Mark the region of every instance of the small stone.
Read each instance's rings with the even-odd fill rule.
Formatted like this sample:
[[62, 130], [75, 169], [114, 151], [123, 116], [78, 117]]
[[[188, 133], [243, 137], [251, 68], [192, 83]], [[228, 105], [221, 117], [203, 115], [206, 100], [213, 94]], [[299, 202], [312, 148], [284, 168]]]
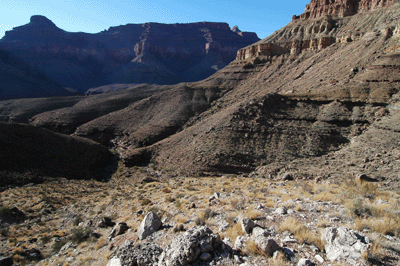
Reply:
[[302, 258], [298, 261], [297, 266], [309, 266], [314, 264], [310, 261], [311, 260], [305, 258]]
[[287, 173], [283, 175], [282, 180], [285, 181], [289, 181], [294, 180], [293, 175], [291, 173]]
[[226, 231], [229, 227], [230, 224], [228, 222], [224, 221], [220, 224], [219, 229], [219, 231], [222, 232]]
[[326, 261], [321, 257], [321, 256], [317, 254], [316, 256], [315, 254], [315, 258], [318, 262], [322, 263]]
[[211, 254], [207, 253], [203, 253], [202, 255], [201, 253], [200, 259], [203, 261], [207, 261], [211, 259]]
[[282, 243], [286, 243], [284, 244], [289, 243], [297, 243], [297, 240], [289, 236], [286, 236], [282, 241]]
[[260, 210], [265, 208], [266, 207], [262, 204], [260, 203], [256, 205], [255, 209]]
[[278, 214], [283, 215], [287, 214], [287, 208], [285, 207], [280, 207], [276, 209], [274, 213]]
[[129, 228], [126, 223], [122, 222], [120, 223], [118, 223], [113, 229], [111, 233], [108, 238], [109, 241], [111, 241], [111, 239], [117, 236], [125, 233]]
[[234, 261], [237, 263], [243, 263], [243, 259], [239, 256], [238, 255], [234, 255]]
[[292, 214], [296, 213], [296, 211], [292, 209], [289, 209], [287, 212], [287, 214]]
[[184, 230], [184, 225], [180, 223], [180, 224], [175, 225], [172, 229], [172, 231], [176, 233], [177, 232], [184, 231], [185, 229]]
[[338, 217], [332, 217], [331, 219], [330, 217], [330, 222], [339, 222], [340, 220], [340, 218]]

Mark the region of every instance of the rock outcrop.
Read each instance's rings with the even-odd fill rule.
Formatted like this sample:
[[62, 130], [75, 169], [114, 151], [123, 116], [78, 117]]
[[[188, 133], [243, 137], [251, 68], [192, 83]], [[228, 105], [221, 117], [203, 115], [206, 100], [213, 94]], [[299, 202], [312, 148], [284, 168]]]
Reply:
[[355, 265], [361, 259], [362, 253], [367, 252], [370, 248], [372, 244], [368, 238], [360, 233], [356, 231], [346, 228], [340, 227], [342, 228], [328, 228], [322, 231], [322, 239], [325, 243], [325, 247], [326, 255], [329, 260], [333, 262], [339, 260], [343, 260], [351, 265]]
[[139, 227], [137, 232], [139, 239], [143, 240], [144, 239], [148, 236], [155, 232], [161, 227], [162, 223], [159, 217], [153, 212], [149, 212], [144, 218], [142, 222]]
[[[376, 10], [384, 13], [383, 9], [392, 7], [398, 5], [398, 0], [377, 1], [365, 0], [351, 0], [329, 1], [313, 0], [306, 7], [305, 12], [299, 16], [293, 16], [292, 22], [284, 28], [263, 40], [245, 48], [239, 50], [236, 58], [237, 64], [241, 61], [250, 59], [254, 63], [271, 60], [270, 57], [286, 54], [298, 54], [304, 51], [318, 51], [327, 47], [335, 43], [345, 43], [360, 39], [363, 33], [359, 28], [361, 23], [366, 21], [361, 14]], [[360, 14], [358, 22], [347, 24], [349, 20], [347, 17], [356, 15]], [[393, 29], [389, 29], [389, 35]], [[368, 17], [372, 15], [365, 15]]]
[[62, 85], [83, 92], [90, 88], [96, 87], [113, 83], [132, 83], [173, 84], [185, 81], [196, 81], [207, 77], [225, 66], [234, 59], [237, 50], [259, 40], [256, 34], [230, 29], [228, 24], [222, 23], [203, 22], [184, 24], [165, 24], [155, 23], [135, 24], [113, 27], [99, 33], [91, 34], [81, 32], [75, 33], [67, 32], [57, 27], [52, 21], [42, 16], [32, 16], [29, 23], [6, 32], [5, 36], [0, 40], [0, 47], [23, 60], [36, 70], [42, 72], [48, 77]]
[[163, 266], [182, 266], [187, 265], [194, 262], [203, 254], [208, 253], [214, 250], [219, 248], [222, 244], [222, 240], [218, 234], [214, 234], [209, 228], [205, 226], [200, 227], [196, 226], [183, 233], [173, 240], [173, 241], [163, 252], [160, 257], [158, 265]]
[[390, 6], [398, 2], [397, 0], [327, 0], [311, 0], [310, 4], [306, 5], [305, 12], [299, 16], [294, 16], [293, 19], [313, 19], [321, 17], [328, 15], [335, 17], [342, 17], [354, 15], [358, 13], [374, 10], [379, 8], [386, 7]]
[[148, 265], [150, 266], [154, 266], [158, 265], [158, 258], [163, 251], [161, 247], [154, 243], [140, 243], [135, 246], [133, 241], [128, 241], [119, 248], [116, 255], [116, 258], [112, 260], [109, 264], [113, 265], [119, 263], [123, 266], [127, 265], [140, 266], [144, 266]]

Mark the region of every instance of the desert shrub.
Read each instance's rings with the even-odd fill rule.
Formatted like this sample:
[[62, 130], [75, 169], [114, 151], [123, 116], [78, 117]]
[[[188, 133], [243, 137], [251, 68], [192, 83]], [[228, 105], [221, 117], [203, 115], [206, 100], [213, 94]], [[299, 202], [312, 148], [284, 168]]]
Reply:
[[179, 199], [183, 198], [185, 195], [182, 193], [178, 193], [177, 195], [176, 193], [176, 198]]
[[204, 211], [203, 216], [204, 217], [202, 218], [207, 219], [217, 216], [218, 214], [217, 212], [213, 211], [209, 208], [208, 208]]
[[3, 237], [7, 237], [9, 234], [9, 229], [8, 228], [4, 228], [0, 230], [0, 235], [5, 236]]
[[164, 216], [165, 212], [164, 210], [157, 208], [159, 207], [153, 206], [149, 208], [149, 211], [156, 213], [161, 220], [163, 216]]
[[99, 239], [95, 247], [96, 250], [98, 250], [103, 247], [107, 245], [108, 244], [106, 239], [107, 238], [103, 237]]
[[92, 229], [89, 227], [83, 228], [85, 227], [80, 226], [79, 227], [72, 229], [71, 234], [69, 238], [73, 242], [78, 244], [85, 241], [91, 237], [92, 237]]
[[180, 208], [182, 206], [182, 202], [180, 200], [176, 200], [175, 202], [175, 206], [178, 208]]
[[83, 223], [83, 220], [81, 216], [79, 215], [74, 219], [73, 224], [74, 226], [78, 226], [82, 221]]
[[245, 202], [242, 200], [240, 200], [235, 198], [231, 200], [231, 205], [234, 209], [239, 210], [243, 210], [244, 208]]
[[52, 246], [52, 251], [53, 253], [57, 253], [68, 241], [67, 239], [62, 239], [59, 241], [55, 242]]
[[150, 205], [151, 203], [151, 201], [149, 199], [145, 198], [141, 200], [141, 205]]
[[361, 198], [357, 198], [357, 199], [353, 201], [353, 205], [351, 206], [349, 210], [351, 214], [357, 217], [364, 217], [371, 216], [371, 210], [370, 206], [367, 206], [363, 204], [363, 200]]
[[7, 206], [1, 206], [0, 209], [0, 217], [10, 216], [11, 214], [11, 208]]
[[164, 199], [168, 202], [174, 202], [176, 199], [173, 197], [172, 197], [169, 196]]
[[195, 219], [195, 224], [199, 226], [205, 225], [205, 221], [204, 218], [198, 217]]
[[186, 190], [191, 191], [197, 191], [197, 189], [192, 185], [187, 185], [185, 188]]
[[50, 242], [51, 238], [51, 236], [47, 235], [46, 235], [42, 237], [41, 236], [40, 241], [44, 244], [45, 244], [49, 242]]
[[164, 187], [162, 191], [162, 192], [167, 193], [171, 193], [171, 191], [168, 187]]

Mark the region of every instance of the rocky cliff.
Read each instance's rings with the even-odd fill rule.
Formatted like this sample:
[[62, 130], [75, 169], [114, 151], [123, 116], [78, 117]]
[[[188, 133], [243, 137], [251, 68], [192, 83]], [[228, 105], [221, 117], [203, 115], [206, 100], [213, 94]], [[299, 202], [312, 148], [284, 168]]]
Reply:
[[200, 80], [214, 73], [225, 66], [234, 59], [237, 50], [259, 40], [255, 33], [242, 32], [236, 28], [232, 31], [226, 23], [203, 22], [184, 24], [162, 24], [156, 23], [134, 24], [112, 27], [102, 32], [95, 34], [67, 32], [57, 27], [52, 21], [42, 16], [33, 16], [28, 24], [12, 29], [0, 41], [0, 47], [25, 61], [32, 67], [44, 73], [51, 78], [64, 86], [77, 89], [82, 92], [90, 88], [113, 83], [131, 83], [172, 84], [184, 81], [193, 81]]

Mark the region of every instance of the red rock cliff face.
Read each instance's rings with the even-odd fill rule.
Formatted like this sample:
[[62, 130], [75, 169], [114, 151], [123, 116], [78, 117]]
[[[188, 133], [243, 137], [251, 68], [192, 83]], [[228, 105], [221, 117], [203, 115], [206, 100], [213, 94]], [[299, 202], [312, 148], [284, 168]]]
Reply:
[[[299, 16], [294, 16], [292, 22], [285, 27], [265, 39], [239, 50], [236, 59], [232, 64], [254, 64], [271, 61], [274, 56], [278, 56], [286, 54], [296, 55], [306, 51], [314, 52], [319, 51], [336, 43], [348, 43], [361, 38], [368, 30], [364, 28], [368, 23], [361, 26], [350, 26], [345, 29], [343, 28], [347, 20], [356, 15], [368, 15], [369, 12], [377, 12], [384, 13], [393, 8], [398, 8], [394, 5], [400, 1], [396, 0], [311, 0], [310, 4], [307, 5], [304, 13]], [[394, 28], [387, 27], [384, 31], [385, 35], [390, 36]]]
[[364, 12], [372, 10], [379, 8], [391, 6], [399, 0], [311, 0], [311, 3], [306, 6], [305, 12], [299, 16], [294, 16], [294, 18], [308, 19], [312, 19], [321, 17], [326, 15], [330, 15], [336, 17], [343, 17], [353, 15], [357, 13]]

